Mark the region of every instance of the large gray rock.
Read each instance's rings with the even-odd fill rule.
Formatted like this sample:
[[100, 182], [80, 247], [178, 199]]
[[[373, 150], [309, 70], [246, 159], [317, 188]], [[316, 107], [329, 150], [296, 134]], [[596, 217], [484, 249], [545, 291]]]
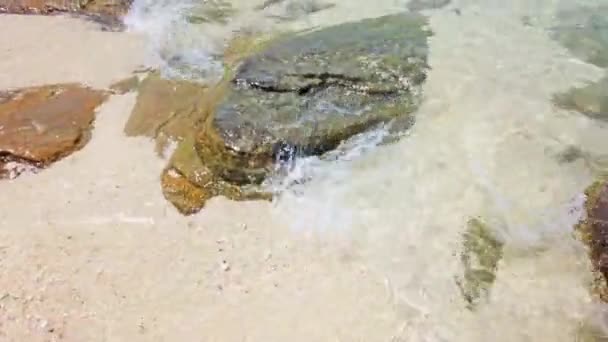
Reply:
[[344, 140], [376, 125], [396, 119], [406, 120], [419, 104], [420, 87], [424, 80], [427, 67], [427, 39], [431, 33], [426, 29], [426, 19], [418, 14], [406, 13], [348, 23], [309, 33], [286, 36], [275, 41], [262, 51], [245, 59], [237, 69], [225, 99], [218, 105], [210, 127], [199, 135], [196, 146], [198, 152], [206, 165], [225, 180], [239, 184], [260, 183], [277, 159], [286, 158], [293, 152], [305, 155], [319, 155], [333, 149]]

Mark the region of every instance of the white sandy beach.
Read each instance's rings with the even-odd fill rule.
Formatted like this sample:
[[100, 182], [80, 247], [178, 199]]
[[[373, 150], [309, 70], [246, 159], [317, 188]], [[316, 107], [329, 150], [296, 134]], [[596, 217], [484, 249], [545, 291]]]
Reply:
[[[411, 135], [395, 145], [383, 147], [367, 157], [316, 170], [318, 177], [297, 194], [289, 192], [277, 202], [234, 202], [215, 197], [197, 216], [183, 217], [162, 197], [159, 176], [165, 162], [154, 153], [154, 143], [146, 138], [127, 138], [122, 132], [137, 94], [113, 95], [99, 109], [91, 141], [83, 149], [43, 171], [0, 183], [0, 341], [20, 342], [65, 341], [409, 341], [573, 341], [577, 327], [596, 309], [588, 292], [589, 266], [584, 248], [569, 235], [577, 216], [568, 210], [581, 205], [581, 191], [592, 180], [592, 173], [582, 161], [560, 166], [553, 156], [571, 143], [591, 153], [606, 153], [605, 138], [608, 128], [592, 124], [589, 119], [553, 108], [551, 94], [600, 76], [599, 69], [576, 60], [539, 28], [521, 25], [522, 14], [550, 23], [553, 8], [541, 13], [528, 1], [514, 1], [511, 7], [494, 0], [485, 5], [464, 0], [430, 14], [430, 26], [435, 33], [430, 42], [430, 72], [425, 88], [425, 100]], [[71, 18], [1, 15], [0, 24], [0, 89], [76, 81], [101, 89], [128, 76], [147, 62], [145, 37], [137, 33], [100, 32], [95, 25]], [[460, 237], [468, 218], [479, 214], [496, 220], [507, 243], [489, 304], [474, 313], [465, 310], [453, 277], [461, 272], [458, 256]], [[393, 10], [379, 7], [369, 16]], [[457, 4], [462, 14], [452, 11]]]

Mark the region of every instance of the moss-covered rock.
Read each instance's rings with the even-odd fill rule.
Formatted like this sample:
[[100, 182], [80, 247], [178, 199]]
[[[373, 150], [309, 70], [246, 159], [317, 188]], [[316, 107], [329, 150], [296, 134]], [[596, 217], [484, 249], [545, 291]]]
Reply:
[[495, 279], [499, 261], [500, 261], [503, 255], [503, 243], [496, 237], [491, 229], [481, 220], [474, 218], [467, 223], [467, 228], [463, 235], [462, 245], [461, 260], [463, 268], [463, 275], [456, 279], [458, 285], [461, 291], [463, 297], [467, 303], [467, 308], [473, 310], [483, 300], [487, 299]]

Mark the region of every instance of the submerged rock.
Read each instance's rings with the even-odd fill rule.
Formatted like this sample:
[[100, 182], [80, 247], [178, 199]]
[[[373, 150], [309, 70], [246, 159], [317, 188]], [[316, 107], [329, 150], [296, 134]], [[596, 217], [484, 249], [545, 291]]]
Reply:
[[283, 37], [272, 43], [264, 50], [244, 60], [236, 71], [226, 98], [217, 107], [211, 124], [198, 135], [196, 146], [198, 152], [212, 170], [226, 180], [238, 184], [260, 183], [272, 168], [282, 148], [287, 146], [303, 155], [320, 155], [335, 148], [345, 139], [385, 122], [399, 118], [406, 118], [417, 108], [421, 85], [425, 79], [428, 31], [424, 29], [426, 22], [423, 17], [412, 14], [399, 14], [344, 24], [306, 34]]
[[605, 77], [597, 82], [589, 84], [583, 87], [577, 88], [573, 88], [564, 93], [558, 94], [554, 97], [554, 102], [560, 107], [569, 110], [574, 110], [591, 118], [604, 121], [608, 121], [608, 77]]
[[[397, 120], [411, 124], [412, 112], [417, 108], [427, 67], [427, 39], [430, 33], [425, 30], [426, 20], [421, 16], [413, 14], [399, 14], [340, 25], [305, 34], [286, 34], [269, 43], [265, 40], [238, 39], [227, 49], [224, 61], [227, 65], [225, 79], [218, 85], [209, 87], [178, 81], [163, 80], [156, 75], [144, 80], [139, 87], [138, 103], [126, 128], [128, 135], [168, 136], [180, 142], [161, 178], [165, 197], [183, 213], [190, 214], [200, 209], [209, 198], [222, 195], [235, 200], [260, 198], [269, 199], [271, 195], [260, 191], [259, 184], [273, 171], [276, 161], [288, 161], [296, 155], [321, 155], [336, 148], [342, 141], [382, 123]], [[394, 125], [406, 129], [407, 125]]]
[[573, 10], [563, 11], [558, 14], [559, 25], [553, 29], [553, 37], [571, 51], [571, 53], [586, 62], [602, 67], [608, 67], [608, 6], [604, 5], [595, 7], [581, 7]]
[[125, 126], [124, 130], [127, 136], [148, 136], [156, 139], [158, 153], [162, 152], [169, 141], [178, 141], [195, 130], [198, 124], [208, 116], [209, 112], [207, 105], [209, 101], [207, 94], [208, 87], [193, 82], [173, 80], [168, 80], [161, 77], [157, 71], [150, 74], [139, 83], [137, 99], [132, 113]]
[[20, 89], [8, 92], [0, 93], [0, 178], [13, 178], [19, 175], [23, 170], [43, 168], [83, 147], [89, 139], [90, 132], [95, 116], [95, 109], [106, 99], [106, 94], [102, 91], [94, 90], [75, 84], [64, 84]]
[[585, 206], [586, 218], [575, 227], [580, 234], [582, 240], [589, 248], [590, 257], [596, 276], [596, 280], [594, 284], [593, 290], [604, 301], [608, 301], [608, 202], [608, 181], [598, 181], [590, 186], [586, 191], [587, 201]]
[[498, 262], [502, 259], [503, 251], [503, 243], [495, 237], [492, 231], [485, 223], [478, 219], [471, 219], [467, 225], [467, 229], [463, 235], [463, 250], [461, 254], [461, 260], [464, 271], [464, 275], [456, 280], [463, 297], [467, 303], [467, 309], [474, 310], [481, 300], [485, 300], [489, 295], [490, 290], [495, 279], [498, 266]]

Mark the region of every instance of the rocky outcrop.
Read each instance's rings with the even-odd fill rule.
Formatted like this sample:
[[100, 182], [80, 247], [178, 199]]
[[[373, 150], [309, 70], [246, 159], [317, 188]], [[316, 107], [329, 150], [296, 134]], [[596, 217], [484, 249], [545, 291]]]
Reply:
[[395, 122], [394, 127], [406, 130], [412, 123], [412, 113], [418, 105], [427, 68], [427, 39], [431, 32], [425, 30], [426, 20], [417, 14], [399, 14], [339, 25], [310, 33], [282, 35], [271, 42], [264, 41], [252, 44], [252, 39], [237, 40], [227, 51], [225, 59], [227, 66], [226, 76], [220, 84], [208, 87], [182, 81], [167, 81], [155, 75], [140, 83], [138, 103], [125, 131], [131, 135], [165, 136], [178, 142], [178, 147], [161, 178], [164, 194], [182, 213], [189, 214], [198, 211], [210, 197], [221, 195], [234, 199], [271, 198], [258, 187], [275, 168], [276, 163], [288, 162], [296, 156], [321, 155], [336, 148], [342, 141], [382, 123]]
[[593, 267], [596, 274], [596, 280], [594, 284], [594, 292], [604, 301], [608, 301], [608, 182], [604, 181], [598, 181], [592, 185], [586, 190], [587, 200], [585, 207], [586, 217], [576, 228], [579, 233], [583, 242], [589, 247], [589, 252]]
[[106, 96], [104, 92], [83, 87], [76, 84], [63, 84], [21, 89], [8, 92], [0, 93], [0, 178], [14, 178], [27, 169], [37, 169], [45, 167], [79, 149], [85, 145], [89, 138], [91, 129], [95, 116], [95, 110], [104, 100]]

